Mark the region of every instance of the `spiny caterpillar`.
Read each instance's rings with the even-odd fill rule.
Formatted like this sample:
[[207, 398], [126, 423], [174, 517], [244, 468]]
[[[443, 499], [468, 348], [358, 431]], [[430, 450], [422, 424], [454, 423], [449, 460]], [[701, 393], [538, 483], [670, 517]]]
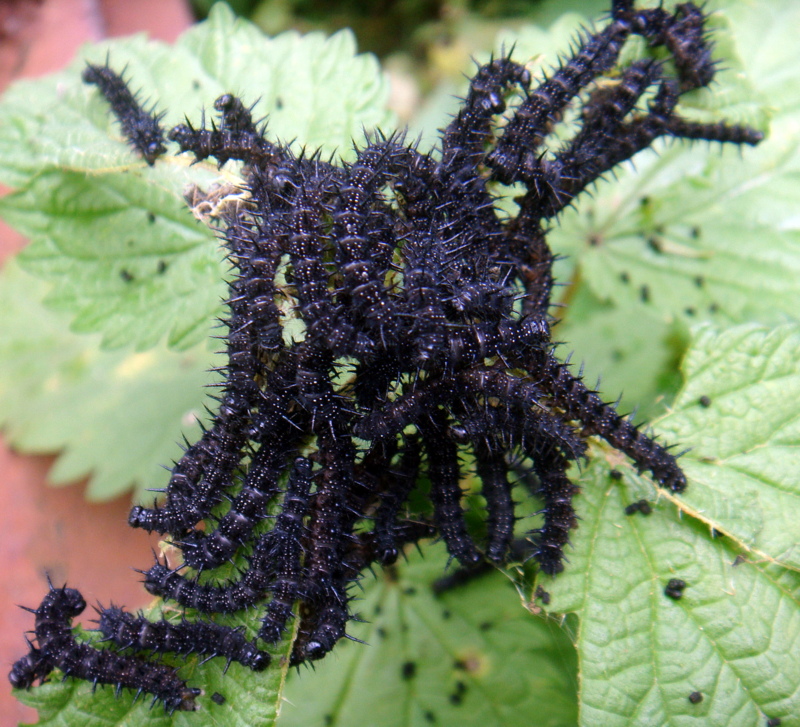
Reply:
[[[567, 477], [570, 465], [585, 455], [588, 436], [600, 436], [674, 494], [684, 491], [687, 482], [673, 455], [622, 417], [557, 358], [550, 333], [553, 254], [545, 239], [554, 218], [591, 184], [662, 137], [752, 146], [762, 140], [759, 132], [737, 125], [695, 123], [679, 115], [680, 96], [712, 82], [715, 73], [702, 10], [692, 3], [638, 10], [631, 0], [614, 0], [608, 24], [581, 39], [575, 50], [548, 78], [535, 85], [527, 68], [505, 55], [480, 66], [457, 114], [442, 132], [439, 154], [425, 154], [399, 134], [371, 134], [350, 163], [335, 163], [269, 140], [243, 101], [227, 93], [213, 104], [219, 118], [210, 128], [181, 124], [164, 133], [159, 117], [143, 110], [119, 74], [107, 66], [88, 65], [83, 77], [105, 96], [129, 144], [151, 165], [166, 152], [165, 138], [196, 160], [241, 161], [243, 182], [235, 204], [214, 207], [221, 240], [233, 267], [224, 326], [227, 363], [216, 412], [198, 441], [175, 464], [161, 504], [131, 510], [130, 526], [169, 535], [185, 561], [175, 569], [160, 560], [144, 573], [147, 591], [209, 616], [259, 608], [262, 642], [277, 642], [293, 618], [300, 618], [290, 660], [294, 665], [324, 657], [347, 632], [352, 585], [370, 564], [392, 564], [405, 545], [438, 535], [459, 564], [470, 569], [506, 562], [514, 544], [515, 506], [512, 489], [518, 481], [542, 501], [542, 525], [528, 534], [533, 557], [544, 575], [563, 571], [564, 549], [577, 522], [571, 501], [579, 488]], [[113, 648], [160, 653], [218, 655], [261, 669], [267, 660], [242, 634], [202, 620], [182, 624], [150, 623], [114, 608], [100, 611], [100, 628], [116, 647], [102, 650], [73, 641], [68, 619], [84, 607], [77, 590], [52, 589], [36, 613], [36, 640], [10, 673], [13, 685], [26, 688], [57, 667], [70, 676], [139, 689], [162, 701], [168, 710], [193, 708], [196, 692], [150, 656], [121, 656]], [[469, 473], [480, 486], [486, 505], [486, 537], [477, 540], [464, 519], [462, 481]], [[630, 37], [638, 35], [672, 61], [637, 60], [621, 67], [621, 51]], [[521, 185], [517, 214], [499, 213], [492, 191], [492, 184]], [[288, 296], [306, 332], [300, 341], [286, 337], [279, 296]], [[234, 557], [249, 562], [236, 577], [207, 583], [207, 575]], [[564, 141], [555, 137], [568, 108], [577, 130]], [[203, 577], [178, 572], [189, 566]]]

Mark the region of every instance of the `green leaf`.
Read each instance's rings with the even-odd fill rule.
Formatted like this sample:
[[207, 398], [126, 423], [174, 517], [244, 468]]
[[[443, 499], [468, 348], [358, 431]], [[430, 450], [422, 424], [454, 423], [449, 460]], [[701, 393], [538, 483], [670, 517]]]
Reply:
[[743, 2], [728, 3], [717, 0], [716, 5], [721, 5], [734, 23], [738, 47], [746, 66], [749, 70], [759, 91], [769, 100], [771, 106], [781, 115], [792, 115], [800, 109], [800, 75], [796, 72], [800, 61], [800, 47], [796, 41], [795, 29], [800, 21], [800, 6], [792, 0], [775, 0], [769, 3], [754, 4]]
[[607, 0], [542, 0], [531, 5], [530, 10], [532, 20], [541, 26], [546, 26], [552, 23], [557, 23], [562, 16], [571, 13], [579, 14], [585, 18], [598, 18], [608, 12], [609, 4]]
[[754, 555], [800, 570], [797, 524], [800, 520], [800, 385], [800, 325], [787, 325], [773, 329], [751, 325], [720, 331], [708, 325], [698, 328], [683, 367], [687, 383], [674, 403], [674, 412], [661, 421], [658, 428], [670, 441], [684, 443], [692, 449], [680, 462], [692, 485], [681, 499], [687, 503], [686, 511], [735, 539]]
[[40, 304], [48, 285], [24, 272], [12, 260], [0, 274], [0, 307], [5, 312], [0, 342], [0, 419], [10, 443], [20, 451], [38, 453], [61, 452], [47, 478], [54, 484], [64, 484], [88, 477], [87, 497], [91, 500], [111, 499], [135, 486], [137, 496], [150, 502], [153, 496], [143, 490], [164, 483], [168, 476], [161, 468], [180, 456], [180, 449], [176, 442], [182, 432], [191, 439], [198, 435], [197, 420], [204, 417], [205, 385], [212, 379], [207, 371], [214, 359], [205, 343], [180, 353], [168, 350], [163, 344], [143, 353], [100, 351], [98, 337], [77, 335], [67, 331], [65, 316], [54, 313]]
[[698, 315], [708, 318], [722, 313], [730, 321], [759, 320], [772, 323], [796, 315], [800, 301], [796, 280], [800, 270], [800, 232], [794, 229], [785, 206], [780, 216], [770, 216], [788, 190], [794, 189], [795, 166], [800, 160], [794, 140], [772, 138], [761, 149], [744, 151], [745, 163], [727, 151], [712, 159], [702, 153], [690, 158], [677, 147], [664, 152], [660, 158], [637, 159], [640, 176], [638, 182], [625, 178], [613, 191], [605, 184], [580, 221], [573, 217], [559, 228], [559, 236], [588, 241], [584, 249], [576, 251], [583, 277], [598, 297], [626, 307], [642, 297], [666, 318]]
[[[224, 658], [216, 658], [203, 664], [195, 654], [181, 663], [179, 675], [188, 681], [189, 686], [203, 690], [197, 701], [197, 710], [193, 712], [175, 712], [169, 716], [158, 704], [151, 708], [152, 698], [147, 695], [136, 701], [132, 690], [124, 690], [117, 698], [113, 686], [104, 686], [95, 690], [90, 682], [68, 679], [62, 682], [57, 679], [28, 691], [18, 689], [14, 694], [24, 703], [39, 710], [38, 727], [77, 725], [84, 727], [219, 727], [272, 727], [276, 722], [280, 709], [292, 640], [288, 638], [269, 650], [273, 657], [272, 663], [265, 672], [256, 673], [234, 662], [226, 671]], [[241, 618], [218, 619], [230, 626], [245, 625]], [[147, 617], [158, 619], [161, 615], [157, 608], [152, 608]], [[226, 699], [221, 705], [211, 699], [216, 692]]]
[[56, 284], [47, 303], [72, 314], [75, 331], [102, 333], [106, 347], [133, 345], [144, 351], [166, 335], [170, 346], [185, 349], [205, 339], [222, 297], [220, 253], [211, 231], [191, 216], [181, 195], [189, 184], [206, 188], [217, 178], [236, 183], [235, 164], [221, 175], [209, 165], [189, 166], [189, 157], [167, 157], [151, 169], [130, 151], [96, 88], [84, 85], [79, 77], [87, 59], [100, 64], [108, 57], [115, 68], [125, 68], [134, 88], [165, 111], [165, 125], [182, 122], [184, 112], [197, 124], [204, 108], [223, 92], [233, 91], [255, 103], [255, 116], [269, 116], [269, 136], [347, 156], [352, 140], [363, 138], [363, 130], [392, 124], [386, 107], [388, 87], [373, 56], [357, 56], [353, 35], [346, 31], [333, 36], [285, 34], [268, 40], [250, 23], [235, 19], [229, 8], [216, 4], [208, 20], [190, 29], [171, 47], [139, 36], [90, 47], [64, 74], [15, 84], [0, 105], [0, 180], [18, 189], [0, 202], [0, 214], [34, 241], [21, 258], [28, 271]]
[[152, 347], [167, 335], [169, 344], [182, 349], [206, 338], [225, 291], [219, 251], [210, 231], [191, 217], [177, 191], [181, 186], [171, 167], [159, 167], [142, 176], [137, 174], [88, 177], [80, 173], [50, 172], [38, 176], [25, 188], [0, 200], [0, 215], [34, 241], [18, 258], [28, 272], [55, 283], [45, 302], [55, 310], [73, 314], [72, 330], [82, 333], [103, 332], [105, 347], [114, 348], [134, 344], [140, 351]]
[[687, 344], [687, 335], [677, 321], [669, 325], [647, 305], [638, 300], [626, 308], [618, 308], [598, 300], [585, 285], [578, 284], [566, 310], [563, 322], [553, 329], [554, 338], [566, 342], [559, 351], [560, 358], [569, 353], [574, 364], [579, 364], [588, 383], [600, 382], [596, 388], [612, 399], [620, 397], [619, 410], [625, 411], [637, 410], [636, 421], [647, 421], [664, 412], [664, 403], [670, 401], [682, 383], [677, 369]]
[[[778, 716], [784, 725], [797, 725], [800, 712], [800, 665], [792, 655], [800, 648], [798, 624], [798, 575], [759, 561], [740, 561], [735, 545], [722, 538], [713, 538], [707, 527], [679, 513], [667, 499], [657, 503], [651, 516], [624, 516], [625, 505], [654, 494], [649, 483], [626, 470], [621, 483], [609, 476], [609, 464], [597, 457], [582, 476], [583, 494], [577, 501], [580, 526], [566, 571], [543, 586], [552, 594], [551, 609], [578, 615], [577, 643], [580, 666], [579, 724], [613, 726], [701, 724], [752, 727]], [[673, 600], [663, 593], [668, 582], [675, 577], [688, 583], [681, 600]], [[695, 705], [687, 697], [697, 691], [704, 699]], [[691, 482], [689, 493], [703, 484]]]
[[[753, 725], [765, 717], [778, 717], [794, 725], [800, 712], [800, 665], [788, 655], [800, 647], [798, 587], [800, 576], [776, 564], [798, 569], [797, 524], [800, 519], [798, 471], [800, 443], [800, 325], [787, 325], [772, 330], [748, 324], [720, 332], [707, 324], [696, 329], [684, 366], [685, 384], [675, 402], [675, 409], [656, 428], [667, 441], [693, 447], [680, 461], [690, 485], [681, 496], [658, 491], [611, 450], [596, 451], [581, 478], [583, 492], [576, 502], [580, 523], [566, 572], [544, 586], [552, 595], [551, 609], [579, 616], [578, 645], [581, 679], [581, 725], [679, 724], [681, 717], [702, 719], [704, 724]], [[663, 590], [672, 577], [689, 584], [679, 602], [666, 597]], [[651, 516], [623, 514], [626, 506], [643, 498], [654, 502]], [[611, 464], [624, 476], [620, 484], [610, 476]], [[694, 705], [687, 696], [698, 690], [704, 701]]]
[[[213, 6], [208, 20], [188, 30], [178, 41], [178, 45], [196, 56], [205, 74], [219, 82], [219, 92], [234, 91], [244, 99], [258, 100], [254, 110], [255, 116], [269, 114], [269, 138], [287, 141], [294, 140], [313, 149], [320, 147], [327, 153], [347, 153], [353, 141], [363, 140], [363, 130], [391, 126], [394, 118], [386, 109], [389, 89], [376, 58], [371, 55], [356, 55], [356, 42], [351, 30], [340, 31], [327, 39], [322, 33], [312, 33], [302, 36], [290, 31], [268, 40], [254, 24], [235, 18], [223, 3]], [[213, 97], [206, 96], [194, 102], [195, 107], [208, 103]], [[193, 108], [182, 104], [175, 109]], [[182, 82], [175, 73], [175, 84]]]
[[304, 671], [290, 677], [280, 727], [349, 727], [353, 725], [398, 726], [452, 725], [568, 727], [575, 724], [575, 652], [565, 633], [553, 621], [532, 615], [522, 607], [513, 582], [500, 573], [493, 573], [436, 597], [430, 585], [441, 576], [448, 559], [443, 547], [425, 547], [425, 561], [416, 553], [410, 553], [408, 562], [367, 581], [359, 610], [368, 623], [352, 623], [348, 631], [368, 644], [339, 644], [334, 654], [319, 664], [313, 673]]

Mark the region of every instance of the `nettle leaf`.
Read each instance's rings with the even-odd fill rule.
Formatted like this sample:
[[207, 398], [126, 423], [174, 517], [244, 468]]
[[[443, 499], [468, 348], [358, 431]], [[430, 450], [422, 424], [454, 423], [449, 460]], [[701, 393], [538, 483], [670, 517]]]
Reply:
[[[160, 705], [151, 706], [151, 699], [146, 695], [136, 700], [132, 690], [123, 690], [117, 697], [113, 686], [103, 686], [96, 689], [88, 682], [69, 679], [60, 682], [55, 671], [52, 681], [28, 691], [18, 690], [14, 693], [23, 703], [39, 710], [38, 727], [80, 724], [85, 727], [224, 727], [272, 727], [278, 718], [288, 667], [288, 655], [291, 649], [291, 639], [287, 639], [268, 649], [274, 658], [267, 671], [256, 673], [234, 661], [226, 671], [224, 657], [202, 663], [196, 654], [180, 662], [180, 676], [203, 691], [196, 701], [197, 711], [166, 714]], [[218, 622], [232, 626], [245, 625], [240, 618], [220, 618]], [[96, 633], [75, 631], [78, 639], [95, 641]], [[162, 615], [155, 605], [148, 613], [148, 618], [157, 619]], [[212, 698], [216, 693], [225, 698], [220, 705]]]
[[160, 468], [181, 456], [177, 441], [182, 433], [193, 440], [199, 432], [197, 421], [205, 418], [206, 385], [213, 379], [208, 372], [215, 360], [206, 343], [182, 352], [169, 351], [162, 343], [146, 352], [101, 351], [98, 336], [77, 335], [68, 331], [66, 316], [45, 308], [41, 301], [49, 285], [21, 270], [13, 260], [0, 272], [0, 306], [5, 314], [0, 344], [0, 422], [11, 445], [26, 453], [61, 452], [47, 476], [52, 484], [66, 484], [88, 476], [87, 498], [94, 501], [110, 499], [134, 487], [138, 498], [150, 501], [153, 494], [143, 491], [166, 481], [169, 475]]
[[0, 200], [0, 215], [34, 241], [19, 256], [20, 263], [28, 272], [55, 283], [45, 302], [55, 310], [73, 314], [72, 329], [78, 333], [102, 332], [108, 349], [134, 344], [140, 351], [152, 347], [166, 335], [170, 344], [181, 349], [205, 339], [225, 291], [220, 254], [211, 232], [192, 218], [174, 190], [180, 187], [172, 168], [142, 177], [117, 175], [91, 176], [70, 172], [49, 172], [39, 176], [22, 190]]
[[[720, 332], [706, 325], [697, 330], [684, 365], [686, 381], [673, 410], [656, 428], [668, 441], [693, 447], [681, 461], [690, 485], [680, 497], [656, 491], [648, 478], [638, 476], [616, 452], [596, 452], [581, 479], [582, 495], [577, 501], [580, 524], [567, 570], [550, 582], [541, 583], [552, 595], [551, 609], [579, 616], [577, 643], [581, 672], [580, 723], [585, 725], [676, 724], [689, 717], [710, 724], [753, 726], [768, 718], [781, 718], [784, 724], [797, 724], [800, 711], [800, 666], [790, 655], [800, 647], [798, 586], [797, 524], [800, 520], [798, 466], [800, 408], [794, 388], [800, 387], [800, 327], [787, 325], [773, 330], [747, 325]], [[652, 503], [652, 515], [625, 515], [625, 507], [644, 498]], [[687, 584], [682, 598], [674, 601], [664, 593], [670, 579], [680, 579]], [[688, 700], [693, 691], [703, 695], [701, 703]], [[611, 477], [612, 465], [623, 479]]]
[[[213, 7], [208, 20], [189, 29], [176, 43], [197, 57], [205, 74], [218, 82], [219, 93], [230, 91], [255, 104], [254, 116], [269, 114], [269, 137], [283, 141], [296, 140], [296, 146], [321, 147], [324, 152], [342, 154], [347, 158], [353, 141], [362, 141], [364, 129], [391, 128], [394, 117], [386, 110], [389, 88], [376, 58], [370, 54], [357, 55], [356, 40], [351, 31], [345, 30], [328, 37], [320, 33], [301, 35], [291, 31], [268, 40], [254, 24], [235, 18], [221, 2]], [[199, 102], [208, 105], [216, 96], [207, 96]], [[176, 109], [193, 107], [176, 105]]]
[[725, 10], [735, 24], [735, 29], [739, 51], [746, 65], [756, 82], [758, 88], [783, 115], [800, 110], [800, 76], [797, 72], [797, 65], [800, 60], [800, 48], [795, 41], [794, 29], [800, 21], [800, 6], [790, 0], [779, 0], [756, 8], [744, 2], [725, 3]]
[[436, 596], [430, 587], [442, 574], [448, 559], [443, 546], [426, 547], [424, 560], [416, 553], [410, 553], [408, 562], [367, 580], [358, 611], [368, 623], [352, 624], [348, 631], [368, 644], [339, 645], [332, 655], [319, 664], [313, 674], [305, 671], [290, 676], [280, 727], [350, 727], [354, 725], [474, 725], [503, 727], [536, 723], [537, 727], [568, 727], [576, 722], [575, 700], [576, 678], [574, 650], [565, 633], [552, 621], [532, 615], [522, 607], [514, 583], [501, 573], [493, 573]]
[[[695, 719], [698, 723], [751, 727], [778, 716], [784, 725], [796, 725], [799, 708], [800, 664], [791, 656], [800, 646], [798, 631], [798, 576], [762, 562], [736, 559], [740, 552], [727, 538], [713, 538], [706, 526], [679, 514], [667, 500], [657, 503], [651, 516], [624, 516], [624, 507], [651, 492], [647, 483], [627, 471], [621, 483], [609, 477], [609, 464], [597, 458], [582, 477], [584, 489], [577, 505], [582, 527], [566, 571], [544, 587], [551, 593], [553, 610], [578, 614], [580, 625], [576, 636], [581, 672], [580, 725], [667, 725]], [[673, 577], [686, 582], [683, 598], [676, 602], [663, 592]], [[688, 699], [694, 691], [704, 698], [697, 704]]]
[[[354, 38], [348, 31], [331, 36], [287, 34], [267, 40], [253, 24], [235, 19], [227, 5], [217, 4], [206, 22], [189, 29], [172, 47], [137, 36], [87, 48], [66, 72], [46, 79], [15, 84], [0, 105], [0, 179], [17, 190], [0, 201], [0, 214], [33, 241], [20, 259], [27, 270], [55, 284], [47, 303], [74, 316], [73, 329], [82, 332], [102, 332], [105, 346], [149, 348], [166, 335], [170, 346], [186, 349], [206, 337], [225, 290], [220, 278], [226, 270], [212, 232], [191, 216], [182, 195], [188, 184], [206, 187], [221, 176], [208, 164], [190, 166], [187, 158], [170, 156], [151, 169], [131, 152], [96, 88], [83, 85], [80, 76], [86, 60], [101, 64], [108, 55], [114, 67], [123, 68], [146, 99], [165, 111], [164, 125], [178, 124], [187, 108], [191, 121], [199, 122], [205, 109], [222, 93], [232, 91], [253, 102], [256, 116], [269, 116], [269, 136], [347, 156], [353, 139], [362, 139], [364, 129], [391, 125], [391, 116], [386, 110], [388, 87], [373, 56], [357, 56]], [[236, 183], [234, 165], [222, 179]]]
[[786, 325], [771, 330], [753, 325], [721, 331], [706, 325], [697, 330], [683, 367], [687, 382], [674, 404], [674, 411], [660, 422], [659, 428], [670, 441], [687, 443], [692, 449], [680, 462], [693, 486], [680, 499], [688, 504], [687, 511], [735, 540], [756, 557], [800, 570], [800, 544], [798, 534], [800, 511], [800, 325]]
[[562, 323], [554, 328], [554, 337], [565, 342], [561, 355], [570, 354], [574, 366], [580, 366], [588, 383], [598, 389], [620, 398], [619, 411], [636, 411], [635, 421], [647, 421], [663, 413], [663, 399], [670, 399], [680, 386], [681, 378], [678, 369], [688, 338], [685, 328], [680, 321], [667, 322], [641, 300], [626, 307], [618, 307], [601, 301], [594, 296], [588, 286], [577, 286]]

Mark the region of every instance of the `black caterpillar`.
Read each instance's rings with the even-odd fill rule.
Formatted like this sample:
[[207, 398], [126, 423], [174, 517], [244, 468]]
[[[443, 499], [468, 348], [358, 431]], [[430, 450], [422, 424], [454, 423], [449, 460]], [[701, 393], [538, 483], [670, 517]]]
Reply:
[[43, 679], [55, 668], [59, 668], [65, 675], [89, 681], [96, 685], [114, 685], [118, 692], [124, 688], [134, 689], [137, 695], [144, 693], [153, 695], [153, 702], [161, 701], [168, 712], [177, 710], [190, 711], [195, 709], [195, 698], [201, 690], [188, 687], [172, 667], [77, 642], [72, 634], [71, 620], [85, 610], [86, 602], [77, 590], [64, 587], [55, 589], [51, 584], [50, 591], [36, 610], [29, 609], [35, 614], [35, 636], [39, 648], [32, 647], [30, 653], [15, 663], [10, 676], [13, 686], [30, 686], [35, 678]]
[[[233, 269], [224, 323], [227, 360], [216, 412], [204, 433], [174, 466], [162, 505], [132, 509], [129, 525], [169, 535], [185, 560], [175, 568], [160, 560], [144, 573], [147, 591], [209, 615], [259, 608], [262, 642], [277, 642], [295, 614], [299, 620], [290, 663], [320, 659], [347, 633], [352, 585], [372, 563], [392, 564], [406, 545], [438, 535], [466, 572], [475, 573], [515, 555], [514, 484], [524, 482], [542, 502], [542, 525], [527, 536], [540, 571], [553, 576], [564, 569], [564, 550], [577, 523], [572, 501], [579, 488], [568, 478], [569, 465], [584, 456], [588, 436], [600, 436], [674, 493], [683, 492], [687, 482], [673, 455], [622, 417], [556, 357], [550, 334], [553, 254], [545, 239], [554, 218], [592, 183], [661, 137], [754, 145], [763, 135], [743, 126], [689, 122], [677, 111], [681, 94], [711, 84], [715, 71], [702, 10], [692, 3], [638, 10], [631, 0], [614, 0], [607, 25], [585, 36], [552, 76], [535, 86], [527, 69], [507, 56], [480, 66], [457, 115], [442, 133], [440, 156], [424, 154], [400, 134], [370, 136], [348, 165], [269, 141], [242, 101], [227, 93], [213, 104], [219, 119], [208, 128], [182, 124], [164, 132], [158, 116], [143, 110], [121, 77], [107, 66], [88, 65], [83, 78], [102, 92], [131, 144], [149, 165], [166, 151], [165, 138], [196, 159], [244, 162], [238, 205], [216, 207], [216, 223]], [[76, 590], [52, 590], [36, 613], [36, 642], [10, 672], [13, 685], [26, 688], [58, 666], [66, 675], [148, 691], [169, 709], [190, 709], [197, 694], [160, 663], [74, 642], [67, 621], [84, 606]], [[269, 660], [240, 633], [205, 622], [152, 623], [114, 608], [100, 611], [101, 630], [119, 649], [226, 657], [259, 669]], [[461, 481], [473, 473], [486, 503], [486, 539], [478, 542], [465, 521]], [[302, 342], [284, 341], [276, 295], [288, 296], [306, 329]], [[621, 49], [636, 34], [672, 61], [640, 60], [620, 68]], [[517, 214], [502, 216], [494, 205], [493, 183], [522, 185]], [[555, 141], [554, 133], [571, 106], [578, 130], [567, 141]], [[214, 581], [214, 570], [230, 559], [248, 564], [232, 580]], [[417, 485], [427, 479], [431, 488], [424, 497]], [[228, 501], [227, 513], [211, 518]], [[181, 573], [187, 566], [203, 576]]]
[[136, 616], [116, 607], [98, 609], [100, 617], [98, 630], [109, 640], [121, 648], [131, 648], [137, 651], [145, 650], [181, 654], [197, 654], [210, 657], [223, 656], [230, 662], [236, 661], [255, 671], [264, 671], [272, 659], [267, 652], [260, 650], [242, 634], [241, 630], [201, 621], [173, 623], [166, 620], [151, 621], [140, 615]]
[[304, 530], [303, 522], [308, 510], [311, 481], [311, 463], [307, 459], [297, 458], [288, 483], [284, 507], [270, 533], [271, 549], [268, 557], [275, 563], [275, 578], [271, 588], [272, 596], [258, 636], [269, 644], [279, 641], [289, 619], [293, 614], [293, 606], [303, 595], [304, 574], [302, 563], [303, 550], [302, 541]]
[[111, 106], [115, 116], [119, 122], [126, 138], [134, 149], [151, 165], [166, 151], [163, 132], [159, 122], [164, 114], [154, 114], [143, 109], [123, 78], [106, 66], [88, 64], [83, 74], [84, 83], [96, 85]]

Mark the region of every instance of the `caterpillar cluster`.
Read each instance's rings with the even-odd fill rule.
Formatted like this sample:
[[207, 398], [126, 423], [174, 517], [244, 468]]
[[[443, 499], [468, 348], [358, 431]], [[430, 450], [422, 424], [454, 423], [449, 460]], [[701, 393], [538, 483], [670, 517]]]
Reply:
[[[98, 86], [120, 123], [124, 136], [150, 165], [165, 151], [166, 138], [197, 160], [242, 161], [243, 184], [235, 204], [214, 208], [220, 236], [232, 266], [224, 337], [227, 359], [215, 414], [203, 433], [174, 466], [161, 504], [131, 510], [129, 525], [167, 535], [184, 556], [177, 568], [159, 560], [143, 573], [147, 591], [204, 615], [261, 609], [257, 642], [209, 622], [151, 623], [115, 608], [100, 610], [100, 629], [116, 649], [225, 657], [259, 670], [269, 662], [256, 643], [274, 644], [298, 617], [292, 664], [320, 659], [347, 633], [352, 585], [371, 564], [391, 565], [407, 544], [438, 535], [453, 558], [470, 571], [505, 562], [515, 550], [515, 483], [542, 500], [541, 526], [526, 534], [540, 571], [551, 576], [563, 571], [564, 547], [577, 523], [572, 501], [579, 488], [568, 478], [569, 465], [585, 455], [587, 436], [600, 436], [671, 492], [682, 493], [687, 482], [673, 455], [622, 417], [558, 359], [550, 334], [553, 255], [545, 239], [552, 219], [595, 181], [661, 137], [753, 145], [762, 135], [741, 125], [691, 123], [677, 112], [680, 95], [711, 83], [715, 72], [702, 10], [691, 3], [639, 10], [631, 0], [614, 0], [607, 25], [581, 38], [572, 54], [540, 84], [511, 56], [493, 59], [478, 69], [458, 113], [442, 133], [439, 155], [425, 154], [399, 134], [369, 136], [351, 163], [338, 163], [270, 141], [241, 100], [227, 93], [213, 104], [219, 118], [208, 128], [182, 124], [164, 132], [157, 117], [143, 110], [118, 74], [106, 66], [88, 66], [83, 78]], [[194, 695], [172, 671], [154, 661], [73, 642], [67, 622], [79, 604], [76, 590], [52, 590], [36, 613], [36, 643], [11, 672], [15, 686], [28, 686], [57, 666], [68, 675], [147, 691], [171, 710], [190, 707]], [[486, 504], [485, 539], [477, 539], [465, 521], [461, 481], [472, 473]], [[630, 36], [640, 36], [673, 62], [642, 60], [620, 65], [621, 52]], [[495, 206], [491, 184], [522, 186], [516, 215], [501, 214]], [[289, 298], [305, 330], [301, 341], [284, 335], [281, 299]], [[233, 558], [243, 566], [234, 578], [213, 581], [214, 570]], [[555, 134], [570, 107], [577, 129], [566, 141]]]

